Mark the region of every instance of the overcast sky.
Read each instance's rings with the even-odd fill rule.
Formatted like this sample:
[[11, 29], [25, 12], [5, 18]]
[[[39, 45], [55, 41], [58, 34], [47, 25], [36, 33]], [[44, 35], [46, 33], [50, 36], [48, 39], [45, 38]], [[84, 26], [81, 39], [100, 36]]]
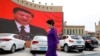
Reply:
[[[51, 3], [52, 3], [57, 6], [63, 6], [64, 17], [64, 21], [67, 21], [67, 24], [70, 25], [84, 25], [85, 26], [85, 30], [87, 31], [91, 31], [94, 32], [95, 30], [95, 23], [94, 25], [95, 21], [98, 25], [98, 21], [100, 21], [100, 0], [34, 0], [35, 4], [36, 3], [42, 2], [41, 3], [43, 6], [46, 2], [48, 4], [46, 5], [51, 5]], [[33, 0], [28, 0], [31, 1]]]

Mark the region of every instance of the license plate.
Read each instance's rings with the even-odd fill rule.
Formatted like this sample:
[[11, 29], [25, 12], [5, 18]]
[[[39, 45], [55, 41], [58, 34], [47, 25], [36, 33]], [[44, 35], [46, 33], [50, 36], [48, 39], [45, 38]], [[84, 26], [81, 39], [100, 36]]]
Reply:
[[81, 45], [77, 47], [83, 47]]
[[78, 44], [81, 44], [81, 41], [77, 41]]
[[40, 47], [40, 50], [45, 51], [46, 49], [46, 47]]

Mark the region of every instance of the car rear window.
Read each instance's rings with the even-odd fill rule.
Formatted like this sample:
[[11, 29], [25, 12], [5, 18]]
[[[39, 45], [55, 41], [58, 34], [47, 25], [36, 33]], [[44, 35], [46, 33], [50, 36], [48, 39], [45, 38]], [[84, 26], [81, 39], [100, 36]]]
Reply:
[[97, 39], [95, 37], [91, 36], [84, 36], [84, 39]]
[[42, 39], [47, 39], [47, 37], [45, 36], [40, 36], [37, 38]]
[[47, 37], [45, 36], [35, 36], [34, 40], [35, 39], [44, 40], [42, 39], [47, 40]]
[[71, 36], [72, 39], [82, 39], [82, 37], [80, 36]]

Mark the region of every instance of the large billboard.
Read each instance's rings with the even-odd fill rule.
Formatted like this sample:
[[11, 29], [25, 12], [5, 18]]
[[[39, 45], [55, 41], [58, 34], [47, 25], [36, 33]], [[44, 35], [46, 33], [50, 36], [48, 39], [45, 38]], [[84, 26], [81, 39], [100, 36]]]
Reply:
[[[46, 31], [47, 33], [48, 29], [46, 22], [48, 19], [53, 19], [55, 22], [55, 27], [57, 28], [58, 34], [62, 33], [63, 19], [63, 12], [55, 12], [41, 11], [29, 8], [22, 6], [13, 2], [11, 1], [13, 0], [0, 0], [0, 33], [18, 33], [19, 31], [17, 28], [19, 27], [13, 25], [17, 23], [13, 23], [12, 21], [14, 21], [16, 19], [15, 14], [16, 10], [20, 10], [18, 8], [24, 8], [21, 10], [23, 10], [27, 11], [25, 16], [28, 17], [27, 14], [28, 11], [28, 14], [33, 14], [34, 16], [33, 15], [31, 22], [30, 20], [29, 27], [31, 24], [31, 28], [28, 30], [25, 31], [30, 32], [32, 32], [29, 34], [33, 35], [44, 34], [44, 36]], [[27, 21], [23, 19], [23, 21], [26, 21], [27, 23]], [[34, 29], [31, 30], [32, 27]], [[16, 7], [17, 9], [15, 9]], [[15, 10], [15, 13], [14, 11]]]

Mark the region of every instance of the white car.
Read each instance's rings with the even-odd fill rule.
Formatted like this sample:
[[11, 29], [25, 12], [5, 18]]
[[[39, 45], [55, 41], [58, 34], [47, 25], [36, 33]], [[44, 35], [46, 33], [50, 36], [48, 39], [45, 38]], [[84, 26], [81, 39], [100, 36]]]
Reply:
[[16, 34], [8, 33], [0, 33], [0, 50], [7, 51], [9, 51], [13, 53], [13, 51], [14, 53], [16, 49], [24, 49], [25, 47], [25, 42], [26, 41], [19, 39], [20, 36]]
[[85, 46], [85, 42], [82, 38], [81, 36], [71, 35], [65, 35], [58, 41], [60, 41], [60, 45], [65, 52], [71, 51], [74, 50], [79, 50], [77, 51], [82, 52], [83, 51]]
[[47, 51], [47, 36], [40, 35], [38, 36], [34, 36], [33, 40], [31, 41], [30, 52], [37, 51]]

